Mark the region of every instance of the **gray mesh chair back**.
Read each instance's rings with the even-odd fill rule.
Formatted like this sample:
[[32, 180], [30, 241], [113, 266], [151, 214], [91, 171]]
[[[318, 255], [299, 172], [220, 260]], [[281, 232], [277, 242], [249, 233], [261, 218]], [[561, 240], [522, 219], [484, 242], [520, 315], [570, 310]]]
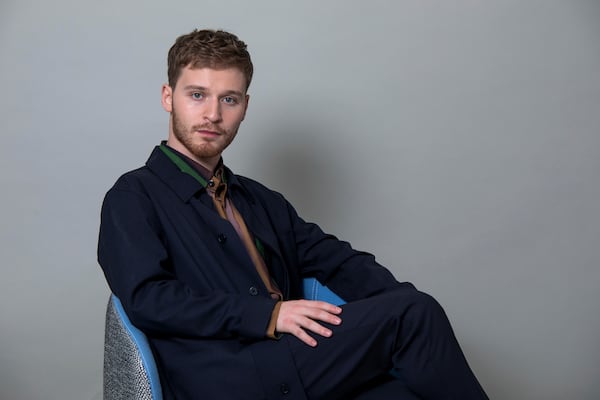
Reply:
[[162, 400], [162, 394], [157, 369], [147, 339], [144, 334], [132, 325], [124, 311], [117, 296], [111, 295], [107, 308], [106, 317], [104, 353], [103, 396], [104, 400]]

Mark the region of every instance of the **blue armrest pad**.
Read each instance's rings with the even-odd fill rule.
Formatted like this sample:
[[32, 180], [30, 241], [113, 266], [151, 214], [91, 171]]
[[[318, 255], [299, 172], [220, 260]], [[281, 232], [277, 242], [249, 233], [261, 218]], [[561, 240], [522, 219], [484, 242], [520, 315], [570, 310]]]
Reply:
[[162, 400], [162, 392], [157, 367], [149, 343], [145, 334], [133, 325], [126, 314], [120, 301], [113, 293], [111, 297], [116, 310], [123, 323], [124, 327], [127, 331], [138, 348], [141, 360], [148, 377], [153, 395], [153, 400]]
[[345, 301], [332, 291], [328, 288], [320, 283], [316, 278], [305, 278], [303, 281], [303, 289], [305, 298], [311, 300], [319, 300], [327, 302], [336, 305], [342, 305], [346, 303]]

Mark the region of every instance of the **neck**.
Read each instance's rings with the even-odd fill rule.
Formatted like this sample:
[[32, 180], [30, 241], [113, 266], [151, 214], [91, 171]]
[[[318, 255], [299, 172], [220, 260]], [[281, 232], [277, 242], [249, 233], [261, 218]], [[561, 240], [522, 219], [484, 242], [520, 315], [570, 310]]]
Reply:
[[184, 155], [207, 170], [213, 172], [219, 163], [222, 155], [219, 154], [213, 157], [208, 157], [204, 158], [198, 157], [193, 154], [184, 146], [177, 140], [173, 140], [171, 135], [167, 141], [167, 145], [173, 149]]

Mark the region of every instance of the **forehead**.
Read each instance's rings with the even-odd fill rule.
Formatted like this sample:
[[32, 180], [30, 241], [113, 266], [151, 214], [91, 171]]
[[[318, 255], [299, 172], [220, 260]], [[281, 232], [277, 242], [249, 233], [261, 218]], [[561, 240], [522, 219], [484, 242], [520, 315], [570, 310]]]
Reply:
[[200, 68], [194, 68], [189, 66], [182, 69], [180, 76], [177, 83], [177, 88], [183, 88], [191, 86], [196, 86], [215, 91], [233, 91], [245, 93], [246, 87], [246, 79], [244, 74], [239, 68], [231, 67], [233, 68], [217, 69], [204, 67]]

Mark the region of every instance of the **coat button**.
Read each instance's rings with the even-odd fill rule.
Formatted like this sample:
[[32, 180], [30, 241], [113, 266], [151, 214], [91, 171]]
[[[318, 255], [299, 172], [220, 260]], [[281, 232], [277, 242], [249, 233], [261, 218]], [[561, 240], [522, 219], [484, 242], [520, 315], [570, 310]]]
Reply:
[[289, 386], [286, 384], [284, 383], [280, 385], [280, 390], [282, 394], [289, 394], [290, 390]]
[[217, 237], [218, 242], [221, 243], [225, 243], [227, 239], [227, 236], [226, 235], [221, 233]]
[[251, 286], [249, 289], [249, 294], [253, 296], [259, 295], [258, 294], [258, 290], [255, 286]]

